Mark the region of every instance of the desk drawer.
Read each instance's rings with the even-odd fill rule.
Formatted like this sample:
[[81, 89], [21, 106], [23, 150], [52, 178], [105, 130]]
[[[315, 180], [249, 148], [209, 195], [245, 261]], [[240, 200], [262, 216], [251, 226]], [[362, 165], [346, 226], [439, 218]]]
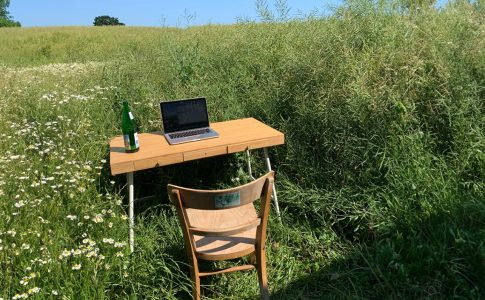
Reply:
[[283, 144], [284, 142], [284, 136], [282, 135], [278, 136], [260, 140], [254, 140], [246, 142], [235, 144], [228, 145], [228, 153], [232, 153], [261, 148], [273, 146]]
[[220, 146], [216, 147], [203, 150], [200, 150], [187, 152], [183, 153], [184, 161], [188, 161], [203, 158], [215, 156], [220, 155], [227, 154], [227, 146]]
[[145, 159], [137, 161], [134, 162], [135, 170], [141, 170], [153, 168], [183, 162], [183, 158], [182, 154], [170, 154], [149, 159]]

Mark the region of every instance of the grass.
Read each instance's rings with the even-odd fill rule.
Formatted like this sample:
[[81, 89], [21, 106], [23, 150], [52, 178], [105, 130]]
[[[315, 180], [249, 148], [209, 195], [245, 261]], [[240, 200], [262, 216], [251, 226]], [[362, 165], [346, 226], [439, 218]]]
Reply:
[[[5, 28], [0, 31], [0, 298], [32, 297], [37, 298], [189, 298], [190, 289], [182, 237], [173, 207], [168, 204], [165, 187], [168, 182], [189, 186], [211, 188], [232, 186], [248, 180], [242, 153], [135, 173], [138, 196], [159, 195], [156, 201], [136, 205], [136, 252], [129, 255], [124, 176], [109, 176], [108, 140], [120, 132], [121, 99], [128, 99], [142, 132], [160, 130], [159, 100], [206, 95], [212, 122], [253, 116], [286, 133], [286, 144], [270, 150], [283, 217], [283, 226], [271, 216], [267, 252], [270, 291], [274, 299], [364, 298], [484, 298], [485, 266], [485, 141], [483, 3], [454, 2], [441, 9], [404, 10], [387, 1], [375, 5], [365, 1], [351, 1], [327, 18], [186, 28]], [[255, 299], [259, 294], [255, 273], [247, 272], [203, 279], [203, 295], [208, 298]], [[254, 151], [254, 172], [265, 172], [261, 153]]]

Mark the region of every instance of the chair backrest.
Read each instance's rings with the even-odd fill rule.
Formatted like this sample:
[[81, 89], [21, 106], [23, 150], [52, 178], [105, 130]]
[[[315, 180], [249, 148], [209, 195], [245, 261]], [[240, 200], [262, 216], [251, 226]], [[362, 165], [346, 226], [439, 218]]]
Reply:
[[[274, 182], [274, 172], [270, 172], [249, 183], [233, 188], [221, 190], [201, 190], [182, 187], [169, 184], [167, 187], [170, 200], [177, 207], [186, 242], [190, 244], [191, 251], [195, 250], [194, 240], [190, 238], [190, 233], [199, 235], [216, 236], [228, 236], [242, 232], [258, 226], [257, 235], [257, 242], [259, 246], [264, 248], [265, 243], [267, 222], [269, 213], [271, 193]], [[234, 215], [238, 215], [238, 210], [242, 211], [239, 215], [242, 222], [238, 222], [238, 220], [230, 220], [223, 223], [225, 224], [217, 224], [216, 218], [210, 219], [216, 214], [211, 214], [211, 211], [219, 211], [224, 210]], [[257, 216], [254, 210], [253, 202], [261, 198], [261, 203], [259, 216]], [[201, 222], [194, 221], [194, 219], [208, 219]]]
[[264, 192], [263, 188], [267, 179], [274, 179], [274, 172], [269, 172], [263, 176], [247, 184], [238, 187], [222, 190], [202, 190], [186, 188], [169, 184], [168, 187], [168, 193], [173, 204], [177, 204], [177, 200], [174, 198], [173, 191], [178, 191], [184, 208], [189, 208], [203, 210], [212, 210], [233, 208], [247, 204], [261, 198]]

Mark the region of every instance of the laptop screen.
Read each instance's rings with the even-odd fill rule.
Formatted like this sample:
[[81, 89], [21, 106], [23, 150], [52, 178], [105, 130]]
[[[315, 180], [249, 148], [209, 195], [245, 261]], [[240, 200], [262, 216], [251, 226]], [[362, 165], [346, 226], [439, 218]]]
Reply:
[[161, 102], [160, 104], [163, 123], [165, 133], [169, 133], [177, 131], [186, 130], [205, 127], [209, 127], [209, 123], [207, 111], [206, 100], [205, 98], [193, 98], [195, 99], [177, 100], [178, 101]]

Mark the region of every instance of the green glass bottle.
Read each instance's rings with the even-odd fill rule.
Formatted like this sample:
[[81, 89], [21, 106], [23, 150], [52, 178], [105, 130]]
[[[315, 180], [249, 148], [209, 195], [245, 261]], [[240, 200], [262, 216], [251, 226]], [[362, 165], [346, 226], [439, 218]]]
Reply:
[[136, 131], [136, 127], [133, 115], [129, 108], [127, 100], [123, 102], [122, 117], [122, 130], [126, 152], [135, 152], [139, 150], [139, 144], [138, 135]]

